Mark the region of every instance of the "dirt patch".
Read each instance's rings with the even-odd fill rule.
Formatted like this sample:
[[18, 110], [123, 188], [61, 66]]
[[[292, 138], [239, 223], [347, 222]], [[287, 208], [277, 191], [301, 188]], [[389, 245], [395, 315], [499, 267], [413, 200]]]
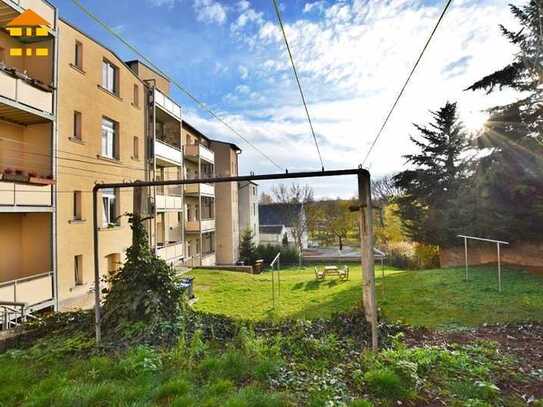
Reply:
[[543, 398], [543, 323], [527, 323], [523, 324], [490, 325], [477, 328], [450, 332], [434, 331], [423, 329], [409, 330], [405, 332], [406, 343], [411, 346], [422, 346], [426, 345], [437, 346], [446, 346], [450, 344], [467, 344], [482, 340], [489, 340], [498, 343], [500, 351], [517, 359], [519, 363], [515, 363], [515, 372], [520, 380], [500, 383], [500, 387], [505, 394], [517, 396], [528, 402]]

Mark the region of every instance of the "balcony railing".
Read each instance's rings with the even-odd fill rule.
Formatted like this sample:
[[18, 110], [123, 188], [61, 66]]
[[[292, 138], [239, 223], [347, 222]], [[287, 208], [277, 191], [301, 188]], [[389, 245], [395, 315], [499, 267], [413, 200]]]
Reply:
[[173, 100], [155, 88], [154, 95], [155, 103], [159, 106], [164, 110], [173, 116], [177, 119], [181, 121], [181, 110], [180, 106], [176, 104]]
[[0, 206], [52, 206], [52, 185], [41, 186], [33, 185], [18, 184], [10, 182], [4, 182], [0, 181]]
[[157, 255], [164, 260], [170, 263], [172, 263], [182, 258], [183, 256], [183, 242], [179, 242], [169, 243], [157, 248]]
[[181, 211], [183, 207], [183, 202], [182, 197], [178, 196], [165, 195], [161, 195], [157, 194], [156, 197], [156, 207], [158, 211]]
[[53, 92], [42, 89], [43, 88], [32, 84], [30, 79], [19, 78], [15, 72], [12, 74], [0, 69], [0, 96], [2, 96], [13, 101], [49, 114], [52, 114], [53, 110]]
[[7, 302], [24, 303], [29, 307], [39, 308], [40, 305], [47, 306], [51, 303], [54, 297], [53, 282], [53, 272], [45, 272], [47, 273], [38, 274], [18, 279], [5, 282], [0, 282], [0, 301]]
[[155, 155], [157, 159], [162, 160], [161, 164], [165, 166], [182, 166], [183, 160], [183, 156], [181, 150], [175, 147], [163, 142], [159, 140], [155, 140]]
[[215, 189], [214, 185], [210, 184], [185, 184], [184, 189], [186, 194], [195, 194], [195, 195], [199, 194], [209, 196], [215, 196]]
[[195, 160], [199, 158], [214, 164], [214, 152], [210, 150], [202, 144], [191, 144], [189, 145], [185, 145], [184, 148], [185, 156], [187, 159], [191, 159]]
[[187, 221], [185, 226], [185, 230], [188, 232], [204, 232], [211, 231], [215, 230], [215, 219], [206, 219], [201, 221], [197, 220]]

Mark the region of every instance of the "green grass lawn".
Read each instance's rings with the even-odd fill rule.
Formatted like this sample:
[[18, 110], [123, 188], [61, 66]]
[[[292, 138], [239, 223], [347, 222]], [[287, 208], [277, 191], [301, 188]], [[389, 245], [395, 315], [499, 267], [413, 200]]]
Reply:
[[[376, 267], [378, 301], [384, 315], [390, 321], [399, 321], [416, 326], [437, 327], [475, 326], [488, 323], [543, 319], [543, 276], [520, 270], [504, 269], [502, 275], [503, 293], [497, 292], [497, 277], [495, 267], [479, 267], [471, 269], [469, 282], [464, 282], [464, 268], [415, 271], [403, 271], [386, 268], [383, 281], [381, 269]], [[351, 266], [350, 281], [343, 282], [335, 277], [327, 277], [324, 281], [316, 282], [312, 266], [301, 269], [294, 267], [281, 270], [281, 290], [279, 304], [274, 312], [272, 305], [271, 276], [269, 272], [257, 275], [223, 271], [195, 270], [190, 274], [195, 277], [196, 309], [230, 316], [235, 318], [259, 320], [269, 318], [308, 318], [327, 317], [336, 312], [350, 310], [361, 302], [361, 271], [359, 266]]]

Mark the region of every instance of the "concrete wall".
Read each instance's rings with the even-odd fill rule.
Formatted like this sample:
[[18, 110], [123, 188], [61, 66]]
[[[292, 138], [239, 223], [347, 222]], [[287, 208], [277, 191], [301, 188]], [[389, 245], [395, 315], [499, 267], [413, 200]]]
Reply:
[[256, 184], [249, 182], [240, 182], [238, 186], [239, 204], [238, 212], [239, 220], [239, 229], [241, 234], [245, 229], [250, 228], [253, 233], [253, 240], [256, 245], [260, 243], [259, 229], [258, 193]]
[[52, 169], [50, 156], [51, 152], [51, 139], [52, 123], [46, 123], [23, 126], [0, 121], [0, 134], [2, 138], [10, 140], [2, 140], [2, 147], [0, 150], [0, 173], [6, 168], [19, 169], [29, 172], [35, 172], [39, 175], [47, 176], [52, 174]]
[[48, 213], [2, 213], [0, 217], [0, 246], [2, 250], [0, 257], [0, 282], [11, 280], [52, 271], [51, 240], [51, 224], [52, 214]]
[[[132, 181], [145, 179], [144, 160], [145, 121], [144, 114], [144, 85], [115, 55], [64, 22], [60, 22], [59, 89], [59, 131], [58, 136], [60, 157], [75, 158], [83, 162], [60, 162], [57, 188], [61, 191], [82, 190], [82, 221], [73, 220], [73, 195], [69, 193], [58, 193], [58, 280], [60, 301], [87, 293], [89, 287], [93, 282], [92, 255], [92, 196], [89, 192], [97, 181], [106, 182]], [[108, 270], [108, 255], [118, 255], [123, 260], [125, 251], [131, 243], [131, 232], [126, 218], [121, 218], [120, 226], [100, 231], [100, 265], [103, 272]], [[119, 122], [119, 160], [99, 159], [101, 148], [101, 123], [103, 115]], [[105, 57], [119, 68], [119, 95], [112, 95], [101, 88], [102, 62]], [[132, 211], [133, 195], [129, 188], [120, 191], [118, 208], [120, 214]], [[74, 259], [76, 255], [83, 255], [83, 286], [75, 286]], [[82, 141], [73, 140], [73, 111], [82, 112]], [[83, 71], [73, 67], [76, 39], [83, 44]], [[133, 136], [139, 137], [139, 159], [133, 158]], [[139, 107], [132, 105], [134, 84], [139, 86]], [[102, 214], [102, 201], [100, 197], [98, 211]]]
[[[524, 242], [516, 242], [509, 245], [500, 245], [501, 258], [502, 264], [516, 265], [530, 268], [543, 270], [543, 242], [536, 243]], [[468, 241], [468, 264], [475, 265], [493, 263], [497, 263], [497, 254], [496, 245], [491, 243], [485, 244], [473, 243]], [[463, 266], [465, 263], [464, 250], [463, 246], [452, 248], [440, 248], [440, 261], [441, 267]]]
[[[222, 183], [216, 184], [215, 190], [216, 200], [216, 258], [217, 264], [235, 264], [239, 259], [239, 241], [240, 237], [239, 230], [238, 207], [238, 185], [236, 181], [229, 183]], [[215, 142], [214, 140], [211, 144], [211, 148], [215, 153], [215, 171], [217, 176], [234, 176], [238, 175], [238, 156], [235, 150], [227, 143]]]

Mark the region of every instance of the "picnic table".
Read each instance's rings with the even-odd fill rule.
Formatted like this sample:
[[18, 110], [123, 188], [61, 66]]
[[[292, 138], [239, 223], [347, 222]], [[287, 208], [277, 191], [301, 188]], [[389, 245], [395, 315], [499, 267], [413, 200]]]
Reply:
[[349, 270], [348, 266], [343, 266], [341, 269], [337, 266], [326, 266], [320, 271], [315, 265], [315, 275], [317, 280], [324, 280], [327, 275], [331, 276], [333, 275], [337, 276], [342, 280], [348, 280], [349, 276]]

